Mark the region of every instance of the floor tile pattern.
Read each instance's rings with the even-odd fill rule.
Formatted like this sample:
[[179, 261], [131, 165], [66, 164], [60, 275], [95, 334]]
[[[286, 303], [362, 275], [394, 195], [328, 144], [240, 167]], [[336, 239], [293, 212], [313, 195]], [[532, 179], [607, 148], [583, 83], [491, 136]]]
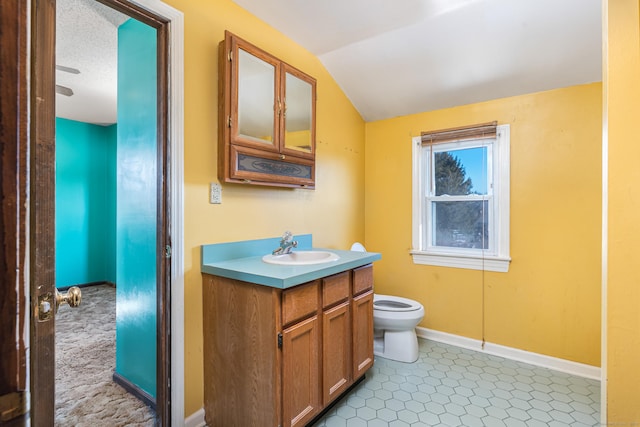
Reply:
[[600, 382], [473, 351], [431, 341], [419, 339], [420, 355], [417, 362], [408, 364], [377, 357], [365, 380], [334, 406], [314, 427], [370, 427], [445, 426], [495, 427], [546, 426], [557, 427], [599, 426]]

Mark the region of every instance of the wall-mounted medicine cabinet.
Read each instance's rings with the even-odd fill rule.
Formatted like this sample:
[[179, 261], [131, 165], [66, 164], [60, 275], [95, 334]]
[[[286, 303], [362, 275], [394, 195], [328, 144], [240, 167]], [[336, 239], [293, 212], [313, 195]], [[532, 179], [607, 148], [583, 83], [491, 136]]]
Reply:
[[316, 80], [308, 75], [233, 34], [226, 30], [224, 41], [220, 42], [219, 119], [219, 157], [218, 162], [219, 178], [222, 182], [305, 188], [315, 188], [315, 128]]

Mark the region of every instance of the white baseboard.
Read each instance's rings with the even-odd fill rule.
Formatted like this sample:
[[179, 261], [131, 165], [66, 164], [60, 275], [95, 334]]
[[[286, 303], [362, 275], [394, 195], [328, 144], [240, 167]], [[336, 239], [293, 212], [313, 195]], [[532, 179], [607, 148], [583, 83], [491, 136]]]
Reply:
[[418, 337], [455, 346], [485, 353], [558, 371], [586, 378], [597, 380], [601, 380], [601, 369], [598, 367], [539, 354], [487, 342], [482, 347], [482, 341], [429, 329], [417, 326], [416, 331]]
[[205, 411], [203, 407], [185, 419], [184, 427], [206, 427], [205, 416]]

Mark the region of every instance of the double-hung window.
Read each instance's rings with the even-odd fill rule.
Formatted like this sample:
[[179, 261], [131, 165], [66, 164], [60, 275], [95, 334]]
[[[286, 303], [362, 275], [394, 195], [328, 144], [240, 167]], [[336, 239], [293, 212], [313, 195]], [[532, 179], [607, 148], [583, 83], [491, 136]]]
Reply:
[[510, 260], [509, 251], [509, 125], [498, 126], [495, 122], [478, 125], [432, 132], [425, 132], [419, 137], [413, 138], [413, 248], [411, 252], [415, 263], [440, 266], [507, 272]]

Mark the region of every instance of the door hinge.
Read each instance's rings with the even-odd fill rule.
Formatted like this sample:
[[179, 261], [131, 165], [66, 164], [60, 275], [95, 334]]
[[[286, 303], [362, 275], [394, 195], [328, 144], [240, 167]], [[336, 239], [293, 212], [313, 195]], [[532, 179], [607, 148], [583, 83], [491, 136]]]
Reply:
[[232, 120], [231, 116], [228, 116], [227, 121], [227, 125], [230, 129], [232, 125]]
[[171, 258], [172, 253], [172, 249], [170, 245], [166, 245], [165, 248], [165, 258]]
[[0, 424], [23, 415], [27, 413], [27, 408], [25, 396], [25, 392], [14, 392], [0, 396]]
[[277, 341], [278, 345], [278, 349], [279, 348], [281, 349], [283, 345], [283, 337], [282, 333], [278, 333]]
[[231, 49], [228, 53], [227, 57], [229, 62], [232, 62], [233, 58], [233, 52]]

